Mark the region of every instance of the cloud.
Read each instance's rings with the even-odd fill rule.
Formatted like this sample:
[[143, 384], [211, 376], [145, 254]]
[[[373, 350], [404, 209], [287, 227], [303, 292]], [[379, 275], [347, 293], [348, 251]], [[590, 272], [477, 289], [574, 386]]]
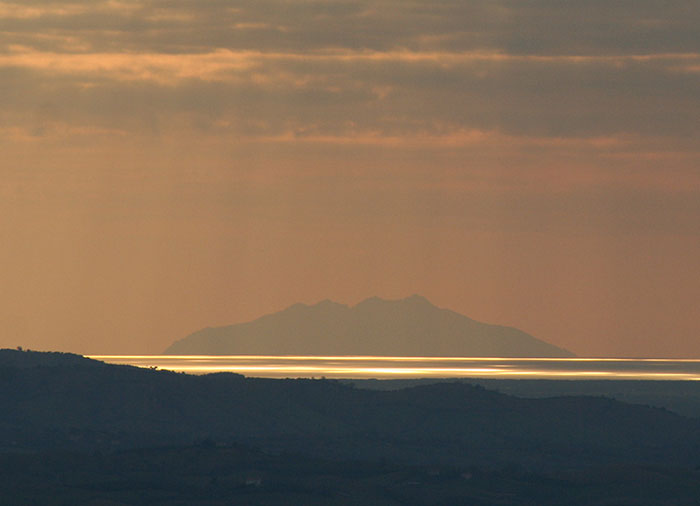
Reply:
[[192, 122], [192, 126], [223, 134], [231, 126], [241, 127], [246, 135], [275, 136], [284, 134], [323, 137], [347, 135], [349, 139], [366, 136], [453, 137], [465, 131], [493, 131], [529, 137], [597, 137], [624, 134], [659, 136], [697, 136], [700, 125], [700, 75], [691, 70], [700, 64], [700, 54], [590, 57], [513, 55], [484, 52], [460, 53], [406, 51], [366, 51], [340, 50], [312, 53], [215, 50], [207, 53], [170, 54], [152, 53], [59, 53], [16, 48], [0, 57], [0, 72], [4, 73], [2, 102], [6, 121], [32, 122], [39, 104], [61, 104], [65, 120], [116, 128], [132, 128], [142, 115], [156, 111], [165, 123]]
[[5, 38], [24, 35], [36, 36], [36, 43], [41, 44], [40, 34], [48, 33], [77, 36], [94, 51], [104, 52], [117, 47], [127, 51], [206, 52], [216, 49], [279, 51], [313, 51], [333, 48], [384, 51], [398, 48], [456, 52], [484, 50], [521, 54], [577, 55], [675, 53], [698, 52], [696, 29], [700, 21], [699, 9], [691, 3], [678, 0], [663, 3], [631, 0], [611, 2], [595, 1], [574, 4], [548, 1], [486, 0], [472, 2], [411, 0], [355, 1], [328, 1], [245, 0], [234, 3], [218, 0], [163, 1], [159, 0], [109, 1], [46, 1], [0, 2]]
[[645, 176], [649, 171], [675, 170], [696, 184], [690, 173], [698, 161], [700, 126], [700, 44], [694, 36], [700, 9], [686, 2], [599, 2], [570, 5], [547, 1], [349, 1], [201, 0], [66, 1], [30, 0], [23, 2], [0, 2], [0, 127], [5, 153], [13, 153], [20, 165], [39, 153], [66, 153], [72, 163], [97, 156], [110, 157], [131, 143], [151, 153], [150, 159], [158, 159], [164, 145], [185, 145], [202, 152], [202, 159], [219, 168], [235, 154], [256, 165], [261, 151], [292, 156], [314, 167], [338, 156], [363, 161], [410, 159], [427, 169], [441, 159], [448, 171], [460, 166], [471, 173], [484, 170], [541, 174], [584, 172], [607, 178], [614, 171], [651, 186], [660, 180]]
[[301, 136], [310, 139], [398, 137], [459, 137], [463, 131], [492, 131], [527, 137], [604, 137], [621, 134], [697, 136], [698, 130], [700, 42], [696, 36], [700, 9], [680, 0], [660, 4], [649, 1], [587, 2], [574, 4], [539, 0], [455, 1], [429, 2], [425, 0], [343, 1], [246, 0], [234, 3], [221, 0], [118, 0], [94, 1], [29, 0], [22, 2], [0, 2], [0, 69], [15, 75], [4, 86], [4, 125], [18, 128], [32, 123], [38, 104], [63, 104], [63, 120], [81, 127], [128, 129], [153, 123], [138, 118], [156, 114], [162, 124], [180, 125], [190, 122], [193, 127], [223, 134], [228, 130], [264, 137]]

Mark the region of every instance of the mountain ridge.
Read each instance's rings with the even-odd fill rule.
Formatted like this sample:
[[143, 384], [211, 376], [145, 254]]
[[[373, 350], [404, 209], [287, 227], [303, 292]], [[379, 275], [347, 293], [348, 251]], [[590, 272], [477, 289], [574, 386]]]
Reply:
[[700, 420], [653, 407], [621, 402], [600, 396], [558, 396], [534, 399], [509, 395], [464, 382], [426, 384], [392, 390], [370, 390], [332, 380], [247, 378], [230, 372], [201, 375], [110, 364], [72, 354], [0, 349], [0, 487], [3, 504], [79, 505], [86, 504], [180, 504], [208, 506], [230, 504], [346, 506], [352, 504], [435, 506], [458, 505], [553, 505], [651, 504], [696, 505], [700, 474]]
[[575, 357], [572, 352], [538, 339], [514, 327], [479, 322], [452, 310], [436, 307], [425, 297], [415, 294], [403, 299], [388, 300], [373, 296], [351, 306], [325, 299], [313, 305], [296, 303], [278, 312], [265, 315], [251, 321], [225, 326], [204, 328], [176, 341], [164, 351], [165, 355], [200, 355], [258, 354], [283, 355], [307, 354], [312, 355], [445, 356], [522, 357]]
[[162, 445], [191, 444], [208, 438], [215, 443], [253, 445], [266, 451], [288, 451], [309, 456], [367, 460], [389, 459], [397, 462], [495, 465], [516, 462], [541, 468], [575, 467], [613, 462], [678, 464], [696, 466], [700, 447], [700, 421], [659, 408], [625, 403], [604, 397], [564, 396], [530, 399], [517, 397], [463, 382], [424, 384], [397, 390], [368, 390], [331, 380], [247, 378], [238, 374], [220, 373], [199, 376], [99, 362], [72, 355], [0, 350], [0, 394], [4, 409], [0, 411], [0, 450], [74, 449], [93, 452]]

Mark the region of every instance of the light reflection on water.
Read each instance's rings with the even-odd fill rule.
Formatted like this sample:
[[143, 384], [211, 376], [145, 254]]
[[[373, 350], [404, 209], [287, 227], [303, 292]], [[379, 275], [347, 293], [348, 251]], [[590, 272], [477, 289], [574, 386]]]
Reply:
[[222, 356], [128, 355], [101, 355], [89, 357], [104, 362], [142, 367], [150, 367], [194, 374], [202, 374], [218, 372], [232, 372], [254, 377], [283, 378], [307, 378], [316, 377], [339, 378], [421, 378], [425, 377], [456, 378], [472, 377], [477, 378], [584, 379], [673, 380], [700, 380], [700, 360], [686, 359], [668, 359], [520, 358], [424, 357], [332, 356], [274, 356], [252, 355]]

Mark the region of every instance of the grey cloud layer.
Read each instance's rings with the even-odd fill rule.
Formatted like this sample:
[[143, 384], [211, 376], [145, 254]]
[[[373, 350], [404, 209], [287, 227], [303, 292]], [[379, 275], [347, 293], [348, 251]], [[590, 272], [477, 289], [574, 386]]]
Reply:
[[51, 68], [23, 68], [17, 65], [0, 68], [1, 107], [0, 122], [35, 122], [37, 110], [56, 110], [55, 119], [85, 125], [110, 124], [116, 128], [132, 128], [142, 117], [157, 115], [166, 122], [175, 117], [194, 120], [200, 126], [267, 135], [286, 133], [322, 135], [344, 135], [371, 132], [378, 135], [442, 135], [461, 130], [494, 130], [513, 135], [565, 137], [590, 137], [620, 134], [696, 136], [700, 129], [700, 72], [684, 72], [676, 69], [689, 63], [672, 57], [648, 61], [601, 61], [575, 62], [563, 60], [461, 61], [446, 64], [439, 61], [383, 60], [360, 60], [263, 58], [252, 57], [244, 68], [222, 66], [210, 79], [191, 77], [169, 79], [167, 68], [160, 83], [157, 64], [144, 63], [149, 74], [124, 80], [116, 70], [92, 70], [56, 71]]
[[126, 1], [99, 2], [22, 1], [14, 4], [0, 2], [0, 15], [4, 12], [2, 41], [6, 44], [18, 41], [44, 48], [46, 40], [36, 35], [77, 36], [90, 50], [99, 51], [117, 48], [134, 51], [206, 51], [214, 48], [311, 51], [332, 48], [385, 50], [399, 48], [459, 51], [485, 49], [521, 54], [634, 54], [700, 52], [697, 28], [700, 24], [700, 9], [696, 2], [680, 0], [661, 2], [638, 0], [573, 2], [557, 0], [482, 0], [476, 1], [378, 0], [374, 1], [254, 0], [237, 1], [199, 0], [170, 1], [156, 0]]
[[697, 137], [700, 127], [700, 7], [696, 2], [606, 1], [438, 1], [414, 0], [368, 1], [262, 0], [233, 2], [220, 0], [160, 0], [84, 2], [32, 1], [1, 3], [0, 57], [0, 127], [20, 127], [39, 137], [62, 123], [83, 128], [113, 128], [141, 134], [176, 125], [218, 135], [282, 136], [442, 136], [476, 129], [513, 135], [543, 137], [601, 137], [621, 134]]

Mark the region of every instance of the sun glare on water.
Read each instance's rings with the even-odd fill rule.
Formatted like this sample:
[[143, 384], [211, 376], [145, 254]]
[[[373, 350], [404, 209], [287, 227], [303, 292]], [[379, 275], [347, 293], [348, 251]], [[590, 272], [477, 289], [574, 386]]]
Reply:
[[155, 368], [194, 374], [225, 372], [237, 373], [252, 377], [283, 378], [309, 378], [318, 377], [368, 379], [415, 378], [458, 378], [601, 379], [651, 380], [700, 380], [700, 360], [648, 359], [538, 358], [458, 357], [394, 357], [372, 356], [311, 356], [307, 355], [289, 356], [245, 355], [228, 356], [120, 355], [95, 355], [90, 358], [110, 363], [148, 368]]

